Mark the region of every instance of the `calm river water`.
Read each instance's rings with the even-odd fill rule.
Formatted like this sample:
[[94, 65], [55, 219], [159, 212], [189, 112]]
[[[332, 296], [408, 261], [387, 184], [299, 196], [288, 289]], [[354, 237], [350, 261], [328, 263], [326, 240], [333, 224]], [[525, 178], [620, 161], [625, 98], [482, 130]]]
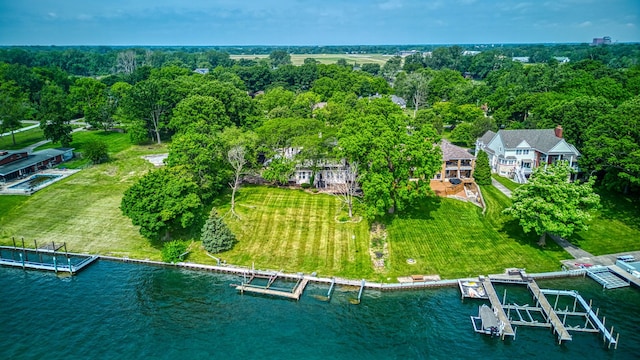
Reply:
[[[349, 299], [356, 296], [356, 290], [338, 288], [330, 303], [319, 301], [315, 295], [326, 294], [328, 287], [310, 284], [299, 302], [237, 293], [229, 284], [240, 282], [239, 277], [204, 272], [104, 261], [99, 261], [74, 277], [61, 278], [49, 273], [0, 268], [0, 359], [210, 359], [214, 358], [285, 359], [568, 359], [640, 359], [640, 289], [630, 288], [603, 291], [595, 281], [581, 278], [539, 281], [541, 288], [576, 289], [606, 316], [606, 322], [620, 332], [620, 344], [617, 350], [607, 350], [596, 334], [574, 333], [574, 340], [558, 346], [549, 329], [518, 328], [516, 341], [503, 341], [474, 333], [469, 316], [476, 315], [479, 301], [461, 300], [456, 288], [384, 293], [365, 291], [361, 305], [351, 305]], [[507, 298], [521, 304], [527, 301], [526, 288], [509, 287]]]

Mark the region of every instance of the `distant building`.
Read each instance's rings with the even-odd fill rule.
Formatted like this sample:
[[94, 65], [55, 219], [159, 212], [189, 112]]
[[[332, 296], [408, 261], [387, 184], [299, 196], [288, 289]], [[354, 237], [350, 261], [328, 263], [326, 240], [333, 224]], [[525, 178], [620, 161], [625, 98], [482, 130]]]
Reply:
[[406, 107], [406, 100], [398, 96], [394, 95], [391, 96], [391, 101], [395, 104], [399, 106], [403, 109], [407, 108]]
[[419, 53], [417, 50], [402, 50], [404, 51], [400, 51], [396, 54], [402, 57], [405, 57]]
[[512, 57], [512, 61], [515, 61], [523, 63], [529, 63], [529, 61], [530, 57]]
[[552, 57], [560, 63], [567, 63], [571, 60], [567, 57]]
[[481, 51], [474, 51], [466, 50], [462, 52], [463, 57], [464, 56], [474, 56], [481, 53]]
[[193, 71], [195, 73], [196, 73], [205, 75], [209, 73], [210, 70], [207, 68], [198, 68]]
[[611, 43], [611, 37], [609, 36], [605, 36], [601, 38], [593, 38], [593, 40], [591, 44], [592, 46], [605, 45], [610, 45]]

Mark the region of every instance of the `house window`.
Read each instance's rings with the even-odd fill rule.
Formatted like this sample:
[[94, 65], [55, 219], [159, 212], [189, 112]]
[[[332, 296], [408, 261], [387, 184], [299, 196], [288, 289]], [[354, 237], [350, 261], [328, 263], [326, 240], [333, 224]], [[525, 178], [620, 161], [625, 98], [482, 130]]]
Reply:
[[523, 166], [521, 167], [526, 168], [530, 169], [531, 167], [531, 163], [526, 162], [521, 165]]

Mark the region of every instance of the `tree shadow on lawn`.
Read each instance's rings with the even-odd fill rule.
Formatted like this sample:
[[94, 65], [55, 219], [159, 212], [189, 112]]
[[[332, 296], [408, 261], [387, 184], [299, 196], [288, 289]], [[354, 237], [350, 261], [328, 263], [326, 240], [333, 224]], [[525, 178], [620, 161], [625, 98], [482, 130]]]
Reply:
[[387, 214], [384, 218], [385, 223], [390, 223], [393, 219], [397, 218], [404, 219], [409, 219], [432, 220], [434, 219], [433, 213], [437, 212], [441, 205], [442, 201], [440, 197], [433, 196], [428, 198], [424, 201], [423, 201], [400, 212], [397, 212], [393, 214]]
[[535, 232], [525, 233], [517, 219], [511, 219], [513, 218], [504, 220], [502, 227], [496, 230], [521, 245], [543, 250], [546, 252], [551, 252], [560, 254], [565, 252], [563, 248], [559, 246], [556, 242], [547, 235], [546, 240], [546, 245], [542, 247], [538, 245], [539, 237]]

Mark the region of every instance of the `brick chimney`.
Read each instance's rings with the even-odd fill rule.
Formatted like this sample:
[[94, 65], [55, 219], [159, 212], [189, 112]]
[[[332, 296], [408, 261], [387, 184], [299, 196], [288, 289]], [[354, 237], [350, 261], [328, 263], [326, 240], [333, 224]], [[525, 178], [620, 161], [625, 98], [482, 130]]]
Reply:
[[563, 129], [561, 125], [559, 125], [554, 129], [555, 131], [555, 135], [556, 137], [561, 138], [563, 137]]

